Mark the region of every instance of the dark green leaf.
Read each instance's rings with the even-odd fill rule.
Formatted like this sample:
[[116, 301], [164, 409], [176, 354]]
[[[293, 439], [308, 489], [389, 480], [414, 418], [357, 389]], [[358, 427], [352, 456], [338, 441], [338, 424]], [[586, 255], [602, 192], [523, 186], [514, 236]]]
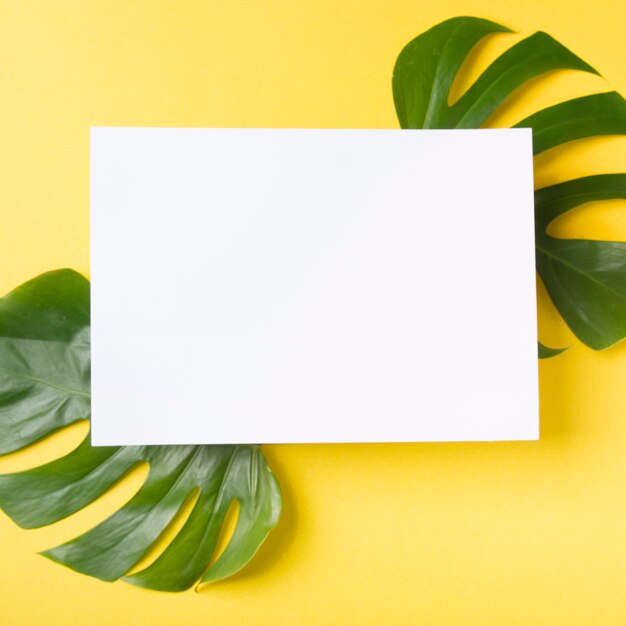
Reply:
[[538, 345], [538, 355], [540, 359], [544, 359], [551, 358], [560, 354], [569, 348], [560, 348], [560, 349], [548, 347], [539, 342]]
[[450, 90], [459, 69], [468, 54], [477, 43], [487, 35], [499, 32], [511, 32], [506, 27], [485, 20], [469, 17], [460, 17], [445, 21], [414, 39], [402, 50], [395, 64], [392, 85], [396, 110], [402, 128], [477, 128], [517, 89], [531, 79], [558, 69], [572, 69], [595, 73], [595, 70], [547, 34], [539, 32], [516, 44], [494, 61], [458, 101], [452, 106], [448, 105]]
[[581, 178], [538, 190], [535, 196], [537, 233], [536, 237], [537, 269], [553, 302], [567, 323], [580, 340], [594, 349], [603, 349], [621, 340], [626, 334], [626, 243], [569, 239], [556, 239], [546, 234], [545, 229], [552, 220], [572, 209], [592, 201], [620, 198], [626, 198], [626, 174], [609, 174]]
[[[401, 128], [478, 128], [516, 90], [532, 79], [555, 70], [566, 69], [597, 73], [594, 69], [548, 35], [538, 32], [514, 45], [495, 60], [454, 105], [449, 106], [450, 90], [458, 72], [471, 50], [485, 36], [509, 30], [493, 22], [471, 17], [458, 17], [441, 23], [415, 38], [401, 51], [394, 69], [392, 92]], [[624, 174], [583, 178], [539, 191], [536, 196], [537, 252], [537, 268], [556, 307], [576, 335], [591, 348], [602, 349], [626, 337], [626, 243], [555, 239], [544, 233], [549, 221], [566, 211], [589, 201], [623, 197]], [[626, 134], [626, 101], [615, 91], [576, 98], [544, 109], [519, 122], [516, 126], [532, 128], [535, 154], [565, 143], [588, 137]], [[554, 356], [554, 350], [540, 347], [540, 354]]]
[[506, 27], [486, 20], [470, 17], [461, 17], [448, 20], [432, 28], [414, 39], [401, 51], [394, 68], [392, 84], [395, 105], [398, 117], [402, 128], [434, 128], [441, 127], [438, 118], [445, 114], [447, 107], [448, 95], [456, 74], [467, 55], [476, 44], [487, 35], [496, 32], [510, 32]]
[[[0, 506], [17, 524], [30, 529], [59, 521], [95, 500], [137, 465], [146, 462], [150, 466], [147, 478], [135, 496], [121, 509], [82, 536], [43, 554], [82, 573], [111, 581], [124, 576], [151, 548], [191, 496], [199, 494], [186, 523], [158, 559], [144, 570], [124, 579], [135, 584], [158, 590], [178, 591], [188, 588], [197, 581], [206, 582], [230, 576], [246, 564], [278, 521], [281, 504], [280, 489], [258, 446], [202, 446], [92, 447], [87, 439], [75, 451], [49, 464], [16, 474], [0, 476]], [[0, 300], [0, 431], [2, 452], [17, 450], [68, 424], [89, 417], [89, 282], [72, 270], [58, 270], [32, 280]], [[210, 564], [228, 508], [235, 499], [241, 505], [234, 534], [220, 558]]]
[[454, 116], [455, 128], [476, 128], [482, 125], [493, 112], [516, 90], [529, 80], [556, 70], [568, 69], [596, 73], [596, 70], [580, 59], [561, 44], [545, 33], [538, 32], [513, 46], [493, 62], [451, 109]]
[[89, 281], [75, 272], [62, 270], [48, 273], [26, 283], [3, 298], [0, 304], [0, 455], [19, 449], [71, 423], [88, 417], [90, 408], [89, 391], [90, 376], [89, 329]]
[[564, 143], [588, 137], [610, 135], [626, 135], [626, 101], [617, 92], [607, 92], [583, 97], [567, 101], [542, 110], [519, 122], [515, 127], [528, 127], [533, 129], [533, 150], [535, 155]]

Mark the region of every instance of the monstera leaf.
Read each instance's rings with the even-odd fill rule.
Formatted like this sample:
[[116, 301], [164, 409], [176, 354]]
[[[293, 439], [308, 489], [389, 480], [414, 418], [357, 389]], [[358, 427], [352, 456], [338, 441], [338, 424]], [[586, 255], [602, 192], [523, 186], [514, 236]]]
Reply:
[[[0, 507], [20, 526], [31, 529], [56, 522], [86, 506], [119, 481], [132, 468], [147, 461], [150, 473], [136, 495], [116, 513], [78, 538], [45, 552], [46, 556], [77, 571], [111, 582], [122, 577], [130, 583], [153, 589], [171, 591], [185, 590], [197, 582], [215, 581], [235, 573], [249, 561], [278, 520], [282, 500], [279, 487], [258, 446], [198, 446], [92, 447], [87, 438], [77, 449], [61, 459], [22, 473], [0, 476]], [[0, 454], [18, 450], [74, 422], [90, 418], [90, 387], [89, 282], [73, 270], [58, 270], [31, 280], [0, 300]], [[195, 504], [178, 534], [152, 564], [133, 575], [125, 576], [152, 547], [188, 500], [196, 496]], [[230, 504], [238, 500], [239, 513], [231, 541], [213, 564], [212, 558]]]
[[[397, 115], [402, 128], [476, 128], [488, 123], [489, 116], [516, 90], [532, 79], [555, 70], [573, 70], [596, 73], [594, 69], [548, 35], [540, 31], [514, 45], [496, 59], [455, 103], [450, 105], [450, 90], [463, 62], [479, 41], [494, 33], [511, 32], [505, 27], [487, 20], [470, 17], [460, 17], [445, 21], [412, 40], [401, 52], [395, 65], [392, 84]], [[585, 344], [597, 350], [610, 346], [626, 336], [626, 244], [602, 241], [566, 240], [550, 237], [544, 232], [549, 223], [564, 213], [586, 202], [625, 197], [626, 173], [585, 177], [536, 191], [536, 244], [537, 270], [558, 310], [575, 335]], [[606, 92], [573, 99], [544, 109], [519, 122], [516, 126], [533, 128], [534, 153], [538, 154], [565, 143], [592, 136], [626, 134], [626, 102], [617, 92]], [[539, 356], [543, 358], [554, 356], [563, 351], [539, 345]]]
[[[133, 584], [157, 590], [177, 591], [232, 575], [249, 561], [280, 517], [281, 491], [258, 446], [189, 446], [91, 447], [87, 437], [73, 452], [51, 463], [23, 472], [0, 476], [0, 506], [20, 527], [33, 528], [55, 523], [90, 504], [138, 465], [147, 463], [150, 471], [141, 487], [125, 506], [86, 533], [43, 554], [75, 570], [110, 582], [121, 578]], [[0, 300], [0, 455], [19, 450], [73, 423], [90, 418], [89, 282], [75, 271], [59, 269], [28, 282]], [[545, 33], [536, 33], [513, 46], [492, 63], [458, 101], [449, 105], [450, 90], [464, 59], [483, 37], [509, 29], [486, 20], [462, 16], [442, 23], [411, 41], [400, 53], [393, 74], [393, 96], [402, 128], [474, 128], [488, 123], [489, 116], [516, 90], [535, 77], [561, 68], [596, 73], [594, 69]], [[593, 349], [603, 349], [626, 337], [626, 243], [557, 239], [546, 233], [550, 223], [566, 212], [587, 202], [626, 197], [626, 174], [606, 174], [569, 181], [536, 191], [536, 235], [537, 269], [556, 307], [578, 338]], [[577, 98], [542, 110], [516, 124], [533, 129], [535, 154], [574, 140], [600, 135], [626, 134], [626, 103], [618, 93], [608, 92]], [[152, 563], [142, 569], [140, 564], [189, 502], [192, 509], [178, 533]], [[239, 502], [239, 512], [232, 536], [221, 555], [214, 555], [231, 503]], [[563, 351], [539, 344], [539, 356], [546, 359]]]

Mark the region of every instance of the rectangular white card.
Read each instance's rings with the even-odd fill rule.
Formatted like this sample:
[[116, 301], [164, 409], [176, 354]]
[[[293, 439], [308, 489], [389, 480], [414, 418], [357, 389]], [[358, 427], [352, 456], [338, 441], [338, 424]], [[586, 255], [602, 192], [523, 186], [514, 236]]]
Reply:
[[92, 128], [91, 135], [92, 435], [93, 445], [225, 443], [436, 441], [537, 439], [538, 403], [531, 130], [319, 130]]

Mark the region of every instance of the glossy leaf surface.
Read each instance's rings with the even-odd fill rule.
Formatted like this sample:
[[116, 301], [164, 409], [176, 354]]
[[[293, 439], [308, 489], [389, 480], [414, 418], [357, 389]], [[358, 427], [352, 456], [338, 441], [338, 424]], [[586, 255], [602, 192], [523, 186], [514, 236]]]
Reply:
[[[35, 528], [59, 521], [95, 500], [139, 464], [147, 462], [150, 470], [142, 487], [125, 506], [82, 536], [45, 552], [46, 556], [77, 571], [111, 582], [124, 576], [144, 556], [176, 516], [185, 502], [197, 494], [197, 499], [181, 530], [155, 561], [145, 569], [125, 578], [129, 582], [153, 589], [176, 591], [187, 589], [197, 581], [207, 582], [230, 576], [246, 564], [278, 521], [281, 505], [280, 489], [258, 446], [190, 446], [92, 447], [87, 438], [75, 451], [53, 462], [21, 473], [0, 476], [0, 506], [20, 527]], [[71, 269], [44, 274], [21, 286], [0, 301], [0, 444], [4, 453], [19, 449], [71, 423], [89, 417], [89, 282]], [[240, 507], [234, 534], [220, 558], [210, 563], [229, 507], [235, 499]]]
[[626, 243], [572, 239], [558, 239], [547, 235], [546, 229], [550, 223], [564, 213], [589, 202], [620, 198], [626, 199], [626, 174], [609, 174], [581, 178], [538, 190], [535, 195], [536, 217], [536, 249], [537, 269], [551, 298], [573, 332], [585, 343], [595, 349], [603, 349], [621, 340], [626, 334]]

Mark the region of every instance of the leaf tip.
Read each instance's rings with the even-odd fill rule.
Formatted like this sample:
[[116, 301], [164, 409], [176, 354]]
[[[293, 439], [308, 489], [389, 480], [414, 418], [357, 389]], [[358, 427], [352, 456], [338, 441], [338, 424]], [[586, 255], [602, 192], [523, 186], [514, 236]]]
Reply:
[[561, 348], [553, 348], [546, 346], [541, 343], [538, 343], [538, 355], [539, 359], [546, 359], [555, 357], [567, 350], [569, 350], [569, 346]]
[[540, 38], [557, 46], [568, 54], [572, 63], [571, 68], [561, 68], [564, 69], [572, 69], [577, 71], [581, 71], [593, 74], [599, 76], [601, 76], [600, 72], [594, 67], [585, 61], [567, 47], [557, 40], [551, 35], [545, 31], [539, 30], [531, 37]]

